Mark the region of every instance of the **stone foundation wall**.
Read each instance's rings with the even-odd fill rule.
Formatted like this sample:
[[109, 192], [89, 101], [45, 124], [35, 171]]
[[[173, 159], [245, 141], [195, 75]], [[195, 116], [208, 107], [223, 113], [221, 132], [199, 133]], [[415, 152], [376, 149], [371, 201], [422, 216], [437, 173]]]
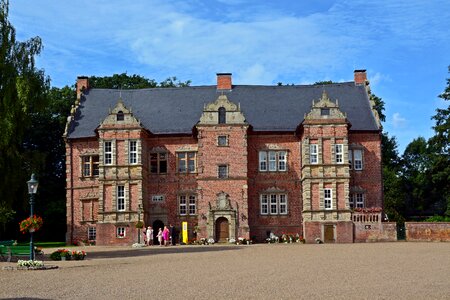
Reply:
[[369, 224], [365, 223], [354, 223], [354, 242], [390, 242], [397, 241], [397, 227], [395, 222], [380, 222], [374, 223]]
[[405, 222], [406, 236], [406, 241], [443, 241], [450, 242], [450, 222], [438, 222], [434, 223], [422, 222]]

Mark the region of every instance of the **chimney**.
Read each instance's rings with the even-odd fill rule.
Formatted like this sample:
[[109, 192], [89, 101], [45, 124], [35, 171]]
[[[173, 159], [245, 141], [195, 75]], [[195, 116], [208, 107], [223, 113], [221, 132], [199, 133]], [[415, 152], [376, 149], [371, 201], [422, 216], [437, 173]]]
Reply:
[[231, 90], [232, 88], [232, 74], [230, 73], [217, 73], [217, 90]]
[[354, 70], [354, 81], [356, 85], [365, 85], [367, 81], [367, 77], [366, 70]]
[[80, 98], [82, 91], [89, 89], [89, 85], [88, 78], [87, 76], [78, 76], [77, 79], [76, 85], [77, 99], [81, 99]]

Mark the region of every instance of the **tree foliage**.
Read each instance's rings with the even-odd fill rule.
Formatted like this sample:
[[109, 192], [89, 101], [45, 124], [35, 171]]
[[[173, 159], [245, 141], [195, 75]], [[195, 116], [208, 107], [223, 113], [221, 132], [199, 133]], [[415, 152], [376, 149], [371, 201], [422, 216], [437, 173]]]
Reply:
[[49, 80], [45, 75], [43, 70], [38, 70], [35, 65], [35, 58], [42, 51], [42, 43], [40, 37], [35, 37], [23, 42], [16, 40], [15, 30], [8, 18], [8, 1], [0, 0], [0, 126], [1, 130], [0, 141], [0, 173], [4, 175], [0, 181], [0, 202], [3, 208], [7, 210], [22, 208], [27, 199], [25, 183], [34, 169], [32, 162], [28, 160], [24, 152], [23, 143], [24, 136], [31, 128], [32, 116], [45, 107], [45, 95], [49, 86]]
[[135, 74], [131, 76], [125, 73], [120, 74], [115, 74], [111, 76], [98, 77], [94, 76], [89, 77], [89, 84], [91, 88], [123, 89], [132, 89], [153, 88], [162, 87], [164, 88], [169, 87], [185, 87], [190, 85], [191, 81], [180, 82], [176, 77], [170, 77], [158, 83], [153, 79], [148, 79], [142, 76]]

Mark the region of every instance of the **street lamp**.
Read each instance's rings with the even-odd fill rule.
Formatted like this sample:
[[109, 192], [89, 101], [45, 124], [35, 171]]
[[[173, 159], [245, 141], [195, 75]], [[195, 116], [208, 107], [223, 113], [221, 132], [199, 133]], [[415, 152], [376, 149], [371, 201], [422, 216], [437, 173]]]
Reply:
[[[31, 176], [31, 179], [27, 182], [28, 186], [28, 192], [30, 196], [30, 202], [29, 200], [30, 206], [30, 217], [32, 218], [34, 214], [34, 197], [37, 191], [38, 185], [39, 184], [35, 177], [35, 176], [34, 172]], [[33, 231], [30, 231], [30, 260], [34, 260], [34, 254], [33, 235]]]

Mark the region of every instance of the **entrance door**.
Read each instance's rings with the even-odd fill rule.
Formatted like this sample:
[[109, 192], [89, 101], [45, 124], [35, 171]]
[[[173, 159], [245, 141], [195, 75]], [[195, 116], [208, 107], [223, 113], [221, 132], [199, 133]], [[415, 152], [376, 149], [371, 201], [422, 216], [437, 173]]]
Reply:
[[153, 233], [153, 244], [155, 245], [159, 245], [158, 238], [157, 240], [157, 235], [160, 227], [162, 231], [164, 228], [164, 223], [160, 220], [155, 220], [152, 225]]
[[333, 243], [335, 242], [334, 231], [334, 225], [324, 225], [324, 242], [327, 243]]
[[219, 242], [225, 242], [228, 237], [229, 239], [229, 224], [228, 219], [224, 217], [221, 217], [216, 220], [216, 227], [215, 225], [216, 231], [216, 240]]

